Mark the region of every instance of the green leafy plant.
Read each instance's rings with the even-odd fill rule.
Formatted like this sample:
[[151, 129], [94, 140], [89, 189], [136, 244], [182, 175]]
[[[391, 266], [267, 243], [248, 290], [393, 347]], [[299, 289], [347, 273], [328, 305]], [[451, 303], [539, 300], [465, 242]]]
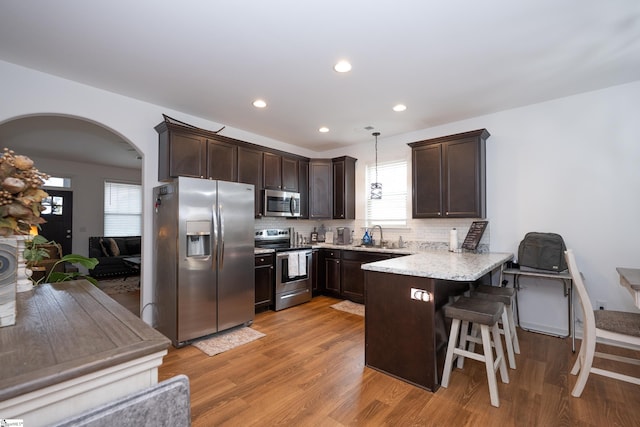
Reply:
[[[81, 278], [89, 281], [95, 285], [97, 284], [97, 280], [90, 276], [85, 275], [79, 272], [60, 272], [55, 270], [58, 265], [66, 263], [78, 264], [88, 269], [94, 269], [99, 262], [96, 258], [90, 258], [76, 254], [69, 254], [63, 256], [52, 265], [47, 275], [37, 280], [30, 278], [35, 285], [42, 283], [50, 283], [67, 281]], [[57, 246], [56, 241], [51, 241], [40, 235], [35, 235], [32, 239], [25, 241], [25, 248], [23, 255], [28, 268], [39, 267], [38, 263], [46, 258], [50, 258], [50, 254], [47, 247]]]

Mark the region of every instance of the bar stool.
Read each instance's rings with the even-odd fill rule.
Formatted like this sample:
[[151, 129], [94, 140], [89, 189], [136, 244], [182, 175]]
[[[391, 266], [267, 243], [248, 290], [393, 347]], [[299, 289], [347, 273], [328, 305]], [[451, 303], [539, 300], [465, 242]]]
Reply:
[[[500, 369], [500, 376], [503, 383], [509, 383], [508, 371], [505, 360], [498, 324], [504, 310], [504, 303], [468, 297], [461, 297], [456, 301], [444, 306], [444, 315], [452, 319], [452, 323], [445, 361], [441, 386], [447, 388], [453, 365], [454, 356], [458, 358], [458, 367], [462, 368], [463, 358], [471, 358], [485, 363], [491, 403], [494, 407], [499, 407], [499, 400], [496, 375], [496, 370]], [[483, 354], [475, 353], [466, 349], [467, 342], [475, 342], [478, 338], [468, 336], [467, 331], [470, 324], [480, 324], [481, 340], [477, 341], [483, 345]], [[494, 360], [493, 349], [494, 347], [497, 355]], [[458, 334], [460, 338], [458, 345]]]
[[516, 330], [515, 321], [512, 304], [516, 289], [503, 287], [483, 285], [480, 285], [473, 289], [471, 296], [475, 297], [504, 303], [505, 309], [502, 315], [500, 333], [505, 336], [505, 341], [510, 369], [516, 369], [515, 354], [520, 354], [519, 342]]

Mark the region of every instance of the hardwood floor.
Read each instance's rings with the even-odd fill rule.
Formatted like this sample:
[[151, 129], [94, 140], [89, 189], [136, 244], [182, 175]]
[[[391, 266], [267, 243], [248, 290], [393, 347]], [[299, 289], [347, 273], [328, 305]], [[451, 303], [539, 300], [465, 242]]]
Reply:
[[[517, 357], [517, 370], [509, 370], [510, 384], [502, 384], [499, 380], [500, 408], [490, 406], [484, 364], [466, 360], [464, 370], [454, 370], [449, 387], [432, 393], [364, 366], [364, 321], [362, 317], [331, 309], [330, 305], [339, 300], [327, 297], [316, 297], [309, 303], [278, 312], [269, 311], [257, 314], [253, 328], [266, 334], [264, 338], [210, 358], [191, 345], [178, 350], [172, 347], [159, 370], [159, 379], [163, 380], [178, 374], [185, 374], [190, 378], [193, 426], [247, 426], [258, 425], [343, 426], [352, 425], [377, 426], [640, 426], [640, 386], [591, 375], [581, 399], [569, 395], [576, 378], [568, 373], [575, 358], [568, 340], [518, 330], [522, 352]], [[640, 365], [629, 370], [640, 377]], [[622, 350], [623, 354], [639, 355], [635, 352]]]
[[137, 316], [141, 315], [140, 314], [140, 290], [119, 294], [114, 294], [109, 296], [119, 303]]

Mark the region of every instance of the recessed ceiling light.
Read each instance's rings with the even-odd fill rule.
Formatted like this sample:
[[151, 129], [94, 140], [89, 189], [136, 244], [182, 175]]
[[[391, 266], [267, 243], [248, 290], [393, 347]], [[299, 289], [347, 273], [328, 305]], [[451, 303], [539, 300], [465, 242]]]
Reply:
[[322, 133], [326, 133], [329, 132], [329, 128], [327, 127], [321, 127], [317, 130]]
[[267, 105], [265, 101], [261, 99], [258, 99], [253, 102], [253, 106], [257, 108], [265, 108]]
[[407, 109], [406, 105], [400, 104], [398, 104], [393, 107], [393, 109], [394, 111], [399, 112], [405, 111]]
[[341, 73], [345, 73], [351, 71], [352, 67], [350, 63], [346, 60], [342, 60], [335, 64], [334, 69], [337, 72]]

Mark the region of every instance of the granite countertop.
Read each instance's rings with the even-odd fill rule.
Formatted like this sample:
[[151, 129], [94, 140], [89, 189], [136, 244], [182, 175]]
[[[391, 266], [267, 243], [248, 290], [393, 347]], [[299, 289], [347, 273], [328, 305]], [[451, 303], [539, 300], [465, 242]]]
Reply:
[[254, 255], [267, 254], [271, 253], [275, 253], [275, 249], [259, 248], [254, 248]]
[[[385, 248], [371, 247], [348, 245], [340, 245], [323, 243], [319, 243], [303, 247], [307, 248], [310, 246], [314, 249], [331, 249], [350, 250], [367, 252], [390, 253], [409, 255], [417, 252], [407, 248]], [[254, 248], [254, 254], [257, 255], [261, 254], [274, 253], [276, 249]]]
[[445, 251], [431, 251], [365, 264], [361, 265], [363, 270], [447, 280], [458, 281], [474, 281], [478, 279], [508, 261], [513, 259], [513, 253], [488, 253], [484, 254], [466, 253], [456, 253]]
[[376, 247], [353, 245], [341, 245], [325, 243], [319, 243], [312, 246], [315, 249], [331, 249], [350, 250], [367, 252], [386, 253], [391, 253], [408, 255], [413, 254], [417, 252], [408, 248], [388, 248]]

